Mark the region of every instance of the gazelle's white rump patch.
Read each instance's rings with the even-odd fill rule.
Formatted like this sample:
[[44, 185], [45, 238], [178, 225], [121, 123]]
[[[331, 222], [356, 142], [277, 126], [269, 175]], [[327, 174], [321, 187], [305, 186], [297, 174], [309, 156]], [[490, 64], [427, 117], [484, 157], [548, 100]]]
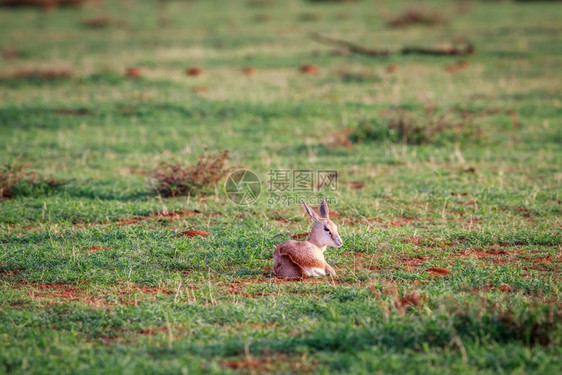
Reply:
[[326, 274], [326, 273], [325, 269], [314, 267], [305, 267], [304, 270], [305, 274], [310, 277], [321, 276], [325, 276]]

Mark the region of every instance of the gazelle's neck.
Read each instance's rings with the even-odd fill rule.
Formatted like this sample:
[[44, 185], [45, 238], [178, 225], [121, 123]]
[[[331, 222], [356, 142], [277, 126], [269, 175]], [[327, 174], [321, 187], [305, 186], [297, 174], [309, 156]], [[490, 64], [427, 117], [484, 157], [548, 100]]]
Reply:
[[317, 247], [323, 252], [326, 250], [326, 245], [321, 245], [319, 239], [314, 230], [312, 230], [307, 239], [307, 241], [311, 243]]

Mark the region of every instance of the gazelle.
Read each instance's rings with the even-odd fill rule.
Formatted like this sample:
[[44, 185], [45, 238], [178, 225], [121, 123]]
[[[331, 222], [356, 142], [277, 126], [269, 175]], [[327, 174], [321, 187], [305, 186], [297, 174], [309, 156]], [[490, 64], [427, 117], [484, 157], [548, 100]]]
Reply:
[[302, 200], [302, 202], [306, 211], [313, 221], [313, 226], [307, 240], [303, 241], [298, 241], [290, 240], [276, 246], [274, 254], [274, 272], [276, 277], [281, 278], [291, 278], [307, 276], [313, 277], [323, 275], [336, 275], [335, 271], [326, 261], [324, 257], [324, 252], [327, 246], [338, 248], [342, 246], [343, 243], [337, 231], [337, 227], [329, 218], [329, 211], [327, 203], [324, 199], [319, 208], [320, 216]]

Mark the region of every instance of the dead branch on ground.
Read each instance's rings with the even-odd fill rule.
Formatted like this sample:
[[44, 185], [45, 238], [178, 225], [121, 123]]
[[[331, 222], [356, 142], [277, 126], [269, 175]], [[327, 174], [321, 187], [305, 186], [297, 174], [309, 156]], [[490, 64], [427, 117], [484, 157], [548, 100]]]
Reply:
[[336, 46], [347, 50], [348, 52], [372, 57], [387, 57], [393, 54], [400, 54], [405, 55], [412, 54], [442, 56], [465, 56], [474, 54], [475, 50], [474, 46], [470, 43], [467, 43], [461, 46], [448, 46], [426, 47], [405, 47], [395, 52], [393, 52], [387, 49], [372, 49], [361, 46], [348, 41], [322, 35], [317, 33], [311, 34], [311, 38], [319, 43]]

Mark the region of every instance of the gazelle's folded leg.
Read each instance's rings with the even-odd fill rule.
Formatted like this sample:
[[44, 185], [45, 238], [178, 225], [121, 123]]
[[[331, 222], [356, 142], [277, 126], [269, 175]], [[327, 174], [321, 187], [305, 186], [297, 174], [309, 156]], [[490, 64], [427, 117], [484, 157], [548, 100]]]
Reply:
[[327, 263], [326, 262], [325, 271], [327, 275], [335, 276], [336, 274], [335, 270]]

